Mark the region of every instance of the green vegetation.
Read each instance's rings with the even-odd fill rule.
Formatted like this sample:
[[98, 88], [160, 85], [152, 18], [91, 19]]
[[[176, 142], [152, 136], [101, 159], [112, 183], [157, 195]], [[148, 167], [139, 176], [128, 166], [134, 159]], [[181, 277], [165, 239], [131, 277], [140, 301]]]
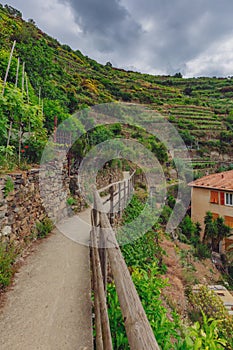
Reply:
[[36, 224], [36, 228], [35, 230], [37, 238], [43, 238], [45, 237], [53, 230], [54, 226], [53, 222], [48, 218], [44, 218], [41, 222], [37, 222]]
[[203, 241], [204, 243], [208, 245], [211, 250], [219, 252], [219, 244], [222, 240], [230, 235], [231, 231], [230, 227], [224, 224], [224, 220], [221, 216], [213, 220], [213, 216], [211, 212], [207, 212], [204, 220], [205, 226]]
[[[27, 162], [38, 162], [44, 145], [48, 136], [53, 130], [54, 119], [56, 115], [59, 123], [65, 120], [75, 111], [97, 104], [118, 101], [141, 103], [162, 114], [178, 128], [187, 146], [195, 151], [194, 166], [196, 170], [203, 169], [210, 169], [217, 166], [218, 160], [211, 160], [211, 151], [231, 154], [233, 135], [232, 129], [233, 99], [232, 78], [202, 78], [183, 79], [181, 75], [167, 76], [154, 76], [113, 68], [110, 62], [105, 65], [100, 64], [84, 55], [78, 50], [74, 51], [67, 45], [60, 45], [58, 41], [50, 37], [37, 28], [33, 20], [23, 21], [21, 13], [9, 6], [0, 6], [0, 91], [3, 87], [3, 82], [13, 41], [17, 40], [4, 95], [0, 97], [0, 157], [2, 170], [11, 168], [10, 163], [21, 163], [21, 158]], [[162, 146], [157, 141], [154, 145], [150, 139], [150, 148], [162, 162], [166, 162], [167, 155]], [[22, 88], [22, 79], [23, 75], [22, 62], [25, 62], [26, 75], [24, 88]], [[17, 60], [19, 56], [21, 61], [18, 77], [18, 82], [16, 85]], [[96, 140], [108, 135], [102, 129]], [[77, 150], [78, 156], [82, 156], [83, 148]], [[144, 135], [138, 137], [145, 143]]]
[[[145, 235], [132, 243], [122, 247], [122, 252], [126, 261], [149, 321], [156, 337], [156, 339], [161, 349], [174, 350], [208, 349], [231, 349], [232, 343], [231, 329], [232, 325], [232, 318], [228, 316], [224, 307], [220, 299], [208, 292], [206, 296], [195, 294], [190, 291], [188, 292], [190, 303], [189, 311], [191, 325], [183, 324], [178, 314], [173, 310], [168, 310], [162, 302], [161, 295], [162, 290], [170, 282], [162, 278], [162, 274], [166, 271], [166, 267], [163, 263], [163, 253], [159, 245], [159, 239], [161, 228], [158, 226]], [[107, 296], [109, 316], [114, 349], [124, 350], [129, 349], [128, 343], [116, 290], [113, 282], [108, 284], [108, 291]], [[144, 206], [135, 194], [124, 214], [124, 222], [130, 222], [140, 213]], [[191, 224], [189, 220], [185, 219], [183, 223], [183, 230], [186, 231]], [[185, 250], [180, 254], [189, 254]], [[192, 229], [196, 228], [193, 224]], [[200, 293], [204, 290], [208, 290], [203, 288]]]
[[0, 290], [9, 285], [11, 281], [11, 279], [15, 271], [14, 263], [16, 258], [17, 254], [16, 250], [14, 246], [10, 246], [2, 243], [0, 245]]
[[218, 350], [226, 348], [227, 341], [220, 336], [218, 326], [220, 322], [219, 320], [215, 320], [211, 318], [208, 319], [204, 313], [202, 313], [202, 326], [199, 322], [195, 322], [193, 326], [189, 328], [189, 333], [186, 337], [182, 349], [209, 349]]
[[[20, 249], [16, 247], [14, 243], [5, 242], [0, 240], [0, 291], [10, 284], [12, 278], [17, 268], [15, 263], [17, 258], [21, 253]], [[44, 218], [41, 222], [37, 222], [35, 228], [30, 237], [30, 241], [36, 238], [41, 239], [47, 236], [51, 232], [54, 227], [53, 222], [48, 218]], [[28, 244], [28, 240], [25, 240], [25, 243]]]
[[14, 184], [11, 178], [9, 177], [7, 177], [4, 188], [4, 196], [7, 197], [14, 189]]
[[77, 201], [75, 198], [71, 197], [70, 196], [67, 200], [67, 204], [70, 206], [74, 205], [78, 202]]
[[193, 320], [201, 319], [203, 312], [208, 318], [217, 320], [216, 327], [218, 330], [217, 335], [218, 333], [221, 338], [225, 339], [225, 347], [223, 348], [229, 349], [233, 349], [233, 320], [226, 309], [221, 299], [212, 291], [206, 286], [202, 286], [199, 291], [195, 292], [189, 291], [188, 296], [190, 303], [190, 315]]
[[[174, 313], [172, 322], [167, 317], [167, 311], [163, 306], [159, 297], [161, 293], [161, 289], [167, 285], [167, 281], [163, 280], [158, 274], [167, 269], [162, 262], [162, 251], [158, 243], [159, 239], [159, 231], [156, 229], [150, 231], [145, 235], [133, 242], [122, 247], [122, 252], [126, 262], [132, 274], [132, 278], [142, 302], [144, 308], [153, 330], [154, 330], [158, 342], [163, 349], [171, 349], [171, 338], [177, 337], [176, 329], [178, 326], [178, 316]], [[108, 287], [108, 297], [110, 324], [114, 343], [114, 349], [128, 349], [128, 343], [124, 328], [123, 322], [114, 284], [112, 282]], [[144, 206], [137, 197], [134, 195], [124, 214], [124, 222], [130, 222], [138, 216]]]
[[[60, 45], [58, 41], [50, 37], [37, 28], [33, 20], [23, 21], [21, 13], [9, 6], [0, 6], [0, 172], [5, 172], [18, 167], [27, 169], [28, 164], [39, 162], [43, 149], [54, 126], [54, 116], [60, 124], [76, 111], [98, 104], [119, 101], [142, 104], [160, 113], [178, 128], [187, 146], [193, 153], [193, 164], [198, 177], [201, 172], [218, 166], [218, 160], [212, 160], [211, 152], [232, 154], [233, 135], [233, 99], [232, 78], [202, 78], [185, 79], [178, 73], [174, 76], [154, 76], [113, 68], [110, 62], [102, 65], [65, 45]], [[160, 299], [161, 291], [167, 283], [161, 275], [167, 270], [163, 262], [163, 252], [159, 244], [161, 226], [165, 225], [175, 203], [174, 198], [170, 196], [161, 216], [160, 223], [142, 237], [122, 248], [123, 253], [153, 330], [162, 349], [208, 349], [223, 349], [226, 340], [230, 349], [232, 336], [220, 315], [217, 321], [211, 319], [214, 315], [207, 310], [199, 307], [197, 318], [192, 326], [184, 326], [176, 313], [165, 308]], [[79, 162], [92, 146], [109, 139], [122, 138], [136, 139], [156, 155], [163, 166], [169, 161], [165, 146], [154, 137], [137, 127], [117, 124], [106, 127], [100, 126], [83, 136], [71, 149], [72, 156]], [[114, 349], [127, 349], [128, 347], [114, 284], [110, 283], [108, 289], [109, 314], [114, 342]], [[210, 249], [198, 240], [200, 227], [192, 223], [189, 217], [185, 217], [180, 226], [179, 239], [193, 244], [197, 257], [207, 257]], [[0, 288], [8, 285], [14, 271], [15, 249], [4, 245], [0, 247]], [[211, 220], [207, 221], [206, 243], [210, 242], [212, 248], [217, 246], [216, 225], [221, 232], [222, 238], [227, 232], [219, 218], [214, 228]], [[142, 211], [144, 204], [134, 196], [124, 215], [125, 222], [129, 223]], [[54, 226], [48, 218], [36, 224], [34, 235], [39, 238], [47, 236]], [[15, 39], [16, 45], [6, 85], [4, 89], [4, 78], [12, 45]], [[84, 131], [86, 125], [92, 126], [92, 120], [87, 120], [85, 111], [80, 122], [75, 126]], [[6, 180], [5, 197], [13, 190], [10, 180]], [[73, 198], [68, 198], [67, 205], [74, 205]], [[23, 74], [22, 62], [25, 62], [26, 74]], [[185, 253], [181, 252], [183, 263], [186, 259]], [[20, 58], [19, 70], [17, 75], [18, 58]], [[198, 303], [195, 299], [195, 308]]]

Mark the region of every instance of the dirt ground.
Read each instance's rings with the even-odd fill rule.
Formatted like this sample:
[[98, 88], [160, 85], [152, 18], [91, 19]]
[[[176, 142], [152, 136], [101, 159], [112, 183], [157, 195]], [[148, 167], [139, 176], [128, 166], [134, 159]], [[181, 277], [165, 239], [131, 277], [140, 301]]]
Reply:
[[185, 289], [187, 285], [193, 285], [198, 283], [205, 284], [215, 284], [221, 279], [221, 275], [210, 259], [200, 260], [197, 259], [187, 252], [192, 248], [188, 245], [180, 242], [175, 243], [164, 236], [161, 243], [161, 246], [166, 253], [163, 259], [167, 267], [167, 271], [164, 277], [169, 279], [169, 286], [165, 288], [162, 295], [167, 305], [175, 308], [184, 319], [187, 317], [187, 300], [185, 294]]
[[89, 251], [88, 247], [75, 243], [57, 231], [41, 243], [35, 245], [33, 254], [27, 257], [15, 277], [13, 285], [5, 295], [5, 301], [0, 310], [0, 350], [34, 350], [38, 349], [45, 350], [92, 350], [92, 315], [90, 291], [90, 280]]

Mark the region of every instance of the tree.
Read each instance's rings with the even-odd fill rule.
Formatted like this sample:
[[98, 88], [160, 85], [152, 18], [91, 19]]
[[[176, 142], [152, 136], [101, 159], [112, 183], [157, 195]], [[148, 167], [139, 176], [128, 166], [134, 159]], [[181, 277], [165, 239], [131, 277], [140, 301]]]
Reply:
[[7, 5], [4, 6], [7, 12], [11, 15], [17, 18], [18, 16], [18, 18], [22, 18], [22, 13], [18, 10], [11, 6]]
[[112, 67], [112, 63], [108, 61], [105, 66], [108, 67], [112, 68], [110, 67]]
[[205, 227], [203, 241], [206, 244], [210, 247], [212, 247], [212, 242], [213, 238], [217, 236], [217, 228], [214, 222], [212, 213], [211, 212], [207, 212], [205, 217], [204, 220]]
[[208, 245], [211, 247], [212, 251], [220, 252], [219, 251], [219, 245], [221, 241], [225, 238], [230, 235], [231, 230], [228, 226], [224, 224], [224, 220], [222, 217], [218, 217], [215, 221], [213, 218], [213, 216], [211, 212], [207, 212], [204, 220], [205, 226], [203, 241]]
[[176, 78], [183, 78], [182, 74], [179, 72], [177, 73], [175, 73], [174, 76]]
[[231, 229], [230, 227], [224, 224], [224, 219], [221, 217], [219, 217], [215, 220], [215, 224], [217, 229], [217, 235], [215, 238], [214, 236], [212, 242], [213, 250], [215, 251], [219, 251], [219, 244], [222, 240], [230, 235]]

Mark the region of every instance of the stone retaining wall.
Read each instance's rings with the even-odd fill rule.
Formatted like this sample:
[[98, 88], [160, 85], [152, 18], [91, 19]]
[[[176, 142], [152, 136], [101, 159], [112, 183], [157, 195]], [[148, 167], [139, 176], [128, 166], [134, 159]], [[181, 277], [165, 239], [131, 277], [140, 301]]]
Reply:
[[[75, 208], [75, 212], [81, 212], [86, 206], [85, 200], [82, 197], [77, 184], [78, 179], [77, 176], [68, 177], [66, 169], [59, 164], [51, 164], [46, 166], [46, 180], [40, 189], [41, 174], [40, 169], [32, 169], [29, 171], [0, 176], [0, 241], [20, 243], [20, 245], [27, 241], [32, 235], [36, 222], [41, 222], [46, 216], [56, 222], [68, 215], [72, 214], [71, 207], [67, 203], [68, 197], [73, 197], [76, 201]], [[107, 185], [111, 178], [111, 182], [118, 181], [122, 178], [122, 172], [117, 169], [106, 168], [97, 176], [97, 185], [99, 188]], [[9, 191], [9, 182], [13, 188], [13, 191]], [[61, 188], [61, 180], [62, 182], [62, 191]], [[41, 196], [46, 199], [42, 199]]]
[[[46, 212], [40, 195], [39, 182], [39, 169], [33, 169], [29, 171], [20, 173], [10, 174], [0, 177], [0, 239], [3, 241], [15, 241], [21, 243], [31, 236], [32, 232], [35, 227], [36, 222], [42, 221], [46, 217], [63, 217], [67, 214], [66, 194], [57, 192], [55, 181], [53, 190], [55, 201], [53, 199], [53, 207], [50, 213]], [[69, 183], [65, 173], [64, 174], [64, 181], [67, 182], [67, 191], [69, 187]], [[7, 188], [9, 188], [9, 182], [14, 189], [8, 193]]]

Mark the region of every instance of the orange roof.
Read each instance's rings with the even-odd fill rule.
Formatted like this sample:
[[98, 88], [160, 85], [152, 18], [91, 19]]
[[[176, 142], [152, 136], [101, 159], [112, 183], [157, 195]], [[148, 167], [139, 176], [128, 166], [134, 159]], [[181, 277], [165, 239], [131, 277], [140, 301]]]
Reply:
[[224, 172], [208, 175], [206, 176], [189, 183], [189, 186], [196, 187], [206, 188], [222, 190], [233, 191], [233, 169], [229, 171]]

